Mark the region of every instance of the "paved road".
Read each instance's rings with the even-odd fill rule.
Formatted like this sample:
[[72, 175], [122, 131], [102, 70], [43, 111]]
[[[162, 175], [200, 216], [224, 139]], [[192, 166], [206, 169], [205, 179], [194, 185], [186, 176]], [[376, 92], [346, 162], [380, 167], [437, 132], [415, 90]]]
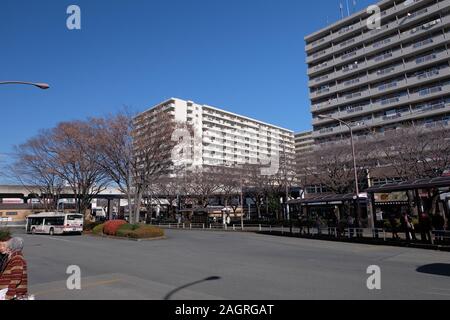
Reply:
[[[26, 242], [25, 253], [29, 267], [30, 290], [38, 299], [256, 299], [450, 299], [450, 253], [403, 248], [374, 246], [274, 237], [249, 233], [234, 233], [199, 231], [167, 230], [167, 240], [138, 242], [83, 236], [70, 236], [58, 237], [23, 235]], [[82, 290], [69, 291], [66, 287], [66, 268], [70, 265], [79, 265], [82, 272]], [[369, 265], [379, 265], [382, 271], [382, 291], [369, 291], [366, 286], [367, 275], [366, 270]], [[418, 267], [424, 269], [426, 273], [417, 271]], [[215, 277], [210, 280], [201, 281], [210, 277]]]

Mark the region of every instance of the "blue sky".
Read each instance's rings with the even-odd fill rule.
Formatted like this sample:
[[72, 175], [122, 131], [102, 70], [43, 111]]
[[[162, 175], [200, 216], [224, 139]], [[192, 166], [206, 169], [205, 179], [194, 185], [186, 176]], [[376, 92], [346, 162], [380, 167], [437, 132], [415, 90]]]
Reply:
[[[24, 80], [48, 82], [53, 87], [46, 91], [20, 86], [0, 86], [0, 102], [2, 113], [0, 152], [4, 155], [12, 152], [12, 146], [23, 142], [41, 129], [54, 126], [57, 122], [101, 115], [119, 110], [125, 105], [136, 111], [141, 111], [170, 97], [177, 97], [222, 108], [297, 131], [310, 129], [310, 118], [303, 36], [339, 19], [339, 0], [70, 0], [43, 0], [39, 1], [0, 0], [0, 37], [1, 41], [0, 80]], [[66, 27], [66, 8], [71, 4], [80, 5], [82, 12], [82, 31], [69, 31]], [[365, 8], [371, 1], [358, 0], [357, 9]]]

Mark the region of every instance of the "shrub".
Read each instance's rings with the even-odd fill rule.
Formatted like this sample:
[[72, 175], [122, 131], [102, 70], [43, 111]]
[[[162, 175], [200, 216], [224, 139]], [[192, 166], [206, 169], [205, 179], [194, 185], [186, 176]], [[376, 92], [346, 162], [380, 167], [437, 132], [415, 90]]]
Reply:
[[103, 233], [107, 235], [115, 236], [117, 232], [117, 230], [123, 225], [128, 223], [124, 220], [110, 220], [105, 223], [103, 229]]
[[143, 225], [132, 225], [126, 224], [128, 225], [122, 225], [117, 231], [116, 235], [120, 237], [124, 237], [134, 239], [153, 238], [160, 237], [164, 236], [164, 231], [158, 227]]
[[99, 221], [95, 222], [85, 220], [83, 226], [84, 231], [91, 231], [97, 226], [102, 224], [104, 223]]
[[10, 239], [11, 238], [11, 234], [9, 230], [10, 229], [3, 228], [1, 229], [0, 230], [0, 241], [6, 241]]
[[103, 233], [104, 224], [100, 224], [96, 226], [92, 229], [92, 233], [98, 235]]

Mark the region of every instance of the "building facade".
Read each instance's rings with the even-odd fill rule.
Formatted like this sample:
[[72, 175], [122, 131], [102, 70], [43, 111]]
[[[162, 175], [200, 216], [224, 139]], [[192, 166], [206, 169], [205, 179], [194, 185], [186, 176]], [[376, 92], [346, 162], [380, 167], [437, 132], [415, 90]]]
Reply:
[[348, 138], [350, 129], [335, 120], [328, 118], [320, 118], [319, 114], [341, 119], [349, 123], [352, 127], [357, 140], [365, 140], [368, 134], [385, 132], [406, 124], [412, 124], [429, 128], [440, 126], [450, 126], [450, 0], [387, 0], [376, 3], [381, 10], [381, 27], [376, 29], [369, 28], [367, 21], [370, 15], [364, 10], [305, 37], [313, 128], [313, 137], [317, 146]]
[[300, 157], [304, 154], [312, 151], [314, 146], [314, 141], [312, 133], [314, 133], [311, 131], [307, 131], [303, 132], [295, 133], [294, 137], [295, 145], [295, 151], [296, 157]]
[[192, 154], [188, 158], [189, 165], [197, 167], [210, 166], [225, 166], [230, 167], [248, 164], [270, 165], [275, 159], [281, 163], [285, 158], [293, 162], [295, 153], [294, 142], [294, 133], [289, 130], [217, 108], [175, 98], [171, 98], [138, 115], [135, 119], [135, 124], [138, 129], [156, 122], [161, 112], [168, 112], [177, 124], [178, 133], [174, 133], [173, 139], [183, 138], [184, 143], [190, 140], [185, 138], [189, 134], [192, 147]]

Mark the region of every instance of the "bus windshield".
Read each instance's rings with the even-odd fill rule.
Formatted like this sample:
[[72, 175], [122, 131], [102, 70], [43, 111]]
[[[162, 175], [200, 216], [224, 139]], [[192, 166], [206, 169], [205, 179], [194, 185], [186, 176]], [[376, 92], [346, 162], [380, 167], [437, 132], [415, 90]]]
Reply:
[[82, 215], [68, 215], [67, 218], [68, 221], [80, 220], [84, 218], [83, 217]]

